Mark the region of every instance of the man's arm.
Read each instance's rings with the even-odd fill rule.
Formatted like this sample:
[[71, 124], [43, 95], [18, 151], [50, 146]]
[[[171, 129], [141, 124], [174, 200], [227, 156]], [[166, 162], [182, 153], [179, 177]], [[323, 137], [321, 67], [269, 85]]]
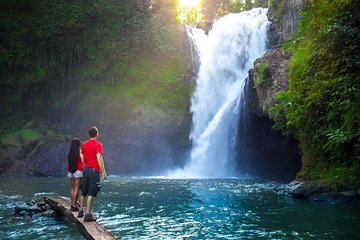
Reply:
[[103, 158], [101, 153], [97, 153], [97, 161], [99, 165], [101, 172], [102, 172], [103, 180], [105, 180], [107, 176], [104, 164]]

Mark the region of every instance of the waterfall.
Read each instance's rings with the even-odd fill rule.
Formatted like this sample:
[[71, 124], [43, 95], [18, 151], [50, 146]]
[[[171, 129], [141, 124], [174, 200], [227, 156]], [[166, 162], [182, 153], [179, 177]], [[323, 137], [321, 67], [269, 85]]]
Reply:
[[196, 85], [191, 104], [192, 122], [192, 129], [189, 137], [192, 143], [192, 148], [189, 160], [183, 168], [169, 174], [174, 177], [187, 177], [191, 178], [204, 177], [227, 177], [235, 175], [234, 168], [235, 148], [237, 136], [237, 129], [242, 103], [242, 96], [246, 77], [255, 60], [263, 55], [266, 49], [266, 34], [269, 23], [266, 15], [267, 9], [257, 8], [249, 11], [236, 14], [230, 14], [221, 18], [213, 24], [212, 30], [206, 35], [203, 30], [194, 28], [188, 27], [188, 34], [197, 55], [200, 64], [196, 80]]

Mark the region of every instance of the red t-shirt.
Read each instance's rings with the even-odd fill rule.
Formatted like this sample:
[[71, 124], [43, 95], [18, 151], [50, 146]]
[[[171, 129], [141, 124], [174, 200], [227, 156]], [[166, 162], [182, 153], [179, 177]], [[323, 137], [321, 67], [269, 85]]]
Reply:
[[82, 171], [83, 171], [84, 165], [83, 167], [83, 162], [81, 160], [80, 156], [78, 156], [77, 169], [77, 170]]
[[100, 171], [100, 167], [97, 161], [97, 153], [99, 153], [103, 154], [103, 150], [102, 143], [96, 140], [91, 140], [91, 139], [86, 142], [82, 144], [82, 153], [84, 157], [85, 168], [86, 167], [91, 168], [95, 168], [99, 173]]

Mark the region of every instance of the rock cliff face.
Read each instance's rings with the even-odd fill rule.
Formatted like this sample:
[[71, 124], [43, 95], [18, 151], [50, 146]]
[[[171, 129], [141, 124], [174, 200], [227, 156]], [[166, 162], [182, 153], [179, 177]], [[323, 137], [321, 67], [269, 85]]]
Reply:
[[296, 29], [301, 18], [300, 12], [312, 1], [310, 0], [292, 0], [288, 1], [282, 0], [275, 0], [270, 2], [268, 17], [271, 22], [269, 29], [269, 39], [268, 46], [270, 50], [254, 63], [254, 68], [250, 71], [249, 80], [255, 87], [256, 94], [254, 96], [252, 104], [253, 108], [252, 111], [257, 113], [260, 117], [264, 115], [272, 119], [273, 117], [269, 110], [275, 103], [275, 96], [281, 91], [286, 91], [288, 88], [288, 75], [289, 63], [291, 59], [291, 54], [285, 51], [281, 46], [281, 44], [289, 40]]
[[30, 175], [41, 176], [66, 176], [67, 170], [67, 156], [68, 150], [70, 146], [70, 139], [61, 138], [55, 139], [55, 138], [51, 140], [43, 140], [39, 141], [34, 145], [30, 148], [21, 147], [23, 154], [21, 157], [17, 157], [9, 156], [11, 163], [8, 168], [5, 169], [4, 174], [12, 176]]
[[67, 170], [67, 154], [70, 147], [71, 141], [67, 140], [49, 140], [39, 145], [29, 154], [27, 158], [26, 165], [27, 173], [31, 175], [40, 176], [66, 176]]
[[289, 40], [296, 29], [301, 18], [300, 12], [310, 3], [310, 0], [293, 0], [289, 1], [281, 0], [276, 0], [271, 2], [268, 13], [268, 17], [271, 22], [269, 29], [269, 51], [261, 58], [256, 61], [249, 77], [249, 81], [253, 82], [254, 86], [255, 86], [256, 96], [253, 100], [255, 101], [254, 106], [254, 110], [259, 115], [265, 115], [272, 119], [274, 118], [269, 110], [275, 103], [275, 97], [279, 92], [288, 90], [288, 75], [289, 63], [291, 59], [291, 54], [285, 51], [281, 46], [281, 44]]
[[291, 56], [291, 54], [279, 47], [268, 51], [262, 58], [256, 60], [254, 64], [254, 69], [251, 70], [249, 75], [254, 87], [256, 94], [253, 100], [253, 112], [260, 116], [265, 115], [272, 119], [273, 119], [272, 113], [268, 110], [275, 104], [275, 98], [276, 94], [280, 92], [288, 89], [288, 78], [287, 73], [289, 68], [289, 64]]
[[271, 23], [272, 23], [269, 29], [269, 42], [270, 46], [275, 46], [282, 43], [290, 40], [292, 34], [293, 34], [297, 27], [301, 18], [300, 14], [301, 10], [305, 8], [312, 0], [271, 0], [268, 13], [268, 17]]

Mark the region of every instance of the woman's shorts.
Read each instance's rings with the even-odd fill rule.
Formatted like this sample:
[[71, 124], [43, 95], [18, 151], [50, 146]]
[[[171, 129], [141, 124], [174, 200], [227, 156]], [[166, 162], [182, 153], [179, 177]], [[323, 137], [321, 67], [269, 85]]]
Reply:
[[72, 173], [68, 172], [67, 177], [71, 179], [73, 178], [77, 179], [78, 178], [82, 178], [83, 176], [83, 171], [77, 170], [76, 172]]

